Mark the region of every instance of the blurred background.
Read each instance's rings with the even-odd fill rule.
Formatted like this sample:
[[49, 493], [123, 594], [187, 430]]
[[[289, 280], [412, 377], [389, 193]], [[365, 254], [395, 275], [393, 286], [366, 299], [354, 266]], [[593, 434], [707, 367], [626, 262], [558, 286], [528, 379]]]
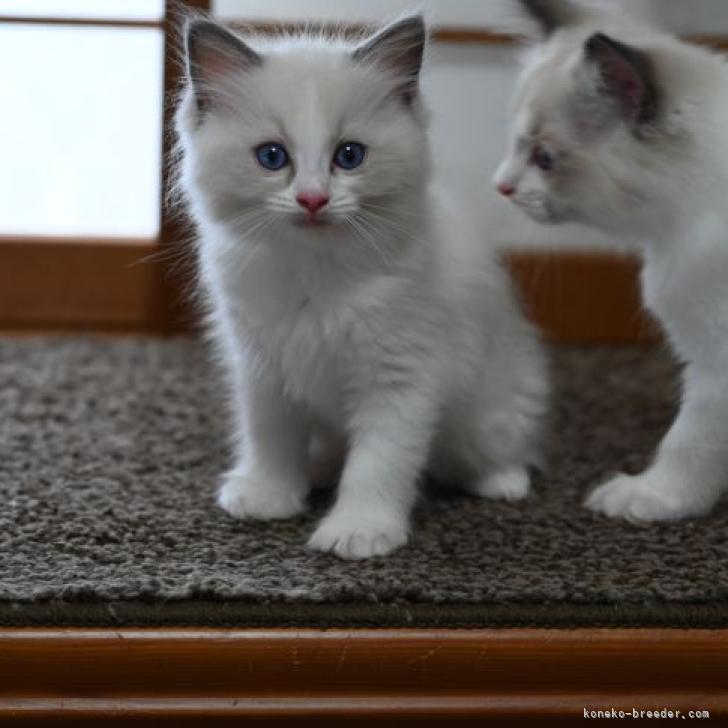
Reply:
[[[0, 0], [0, 90], [3, 100], [0, 153], [0, 329], [75, 327], [164, 330], [177, 326], [181, 278], [165, 261], [175, 257], [174, 247], [185, 231], [163, 212], [164, 160], [169, 140], [167, 103], [178, 82], [171, 31], [175, 6], [186, 5], [203, 10], [228, 23], [247, 23], [265, 30], [276, 24], [347, 22], [373, 25], [414, 6], [410, 0], [194, 0], [184, 3], [159, 0]], [[433, 146], [437, 164], [451, 180], [480, 196], [496, 243], [507, 248], [592, 248], [612, 243], [584, 230], [536, 227], [496, 197], [489, 182], [505, 145], [507, 107], [517, 67], [518, 46], [502, 32], [509, 18], [508, 0], [428, 0], [418, 3], [436, 31], [423, 84], [431, 108]], [[721, 47], [728, 45], [728, 4], [723, 0], [608, 0], [691, 39]]]

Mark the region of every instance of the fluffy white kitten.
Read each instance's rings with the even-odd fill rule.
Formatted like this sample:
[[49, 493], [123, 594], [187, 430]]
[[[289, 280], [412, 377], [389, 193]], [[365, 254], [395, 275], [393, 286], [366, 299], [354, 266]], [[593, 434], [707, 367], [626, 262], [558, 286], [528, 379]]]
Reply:
[[706, 514], [728, 487], [728, 66], [723, 58], [626, 19], [585, 8], [568, 0], [522, 0], [521, 4], [540, 25], [543, 42], [531, 51], [517, 91], [513, 127], [508, 154], [494, 178], [499, 190], [534, 219], [550, 223], [574, 221], [600, 228], [639, 245], [644, 259], [642, 282], [644, 303], [659, 318], [678, 356], [686, 363], [681, 413], [661, 444], [652, 466], [640, 476], [619, 476], [591, 492], [585, 504], [592, 510], [636, 520], [666, 520]]
[[428, 141], [417, 87], [425, 37], [422, 18], [410, 17], [357, 44], [329, 38], [304, 36], [254, 41], [254, 48], [213, 22], [192, 21], [187, 33], [189, 83], [177, 116], [183, 157], [182, 185], [200, 232], [200, 274], [210, 302], [212, 331], [231, 376], [238, 446], [235, 465], [223, 480], [218, 502], [229, 514], [242, 519], [286, 519], [300, 514], [323, 458], [337, 475], [336, 447], [344, 452], [337, 501], [310, 539], [310, 547], [353, 559], [388, 553], [406, 542], [418, 477], [428, 465], [441, 477], [463, 484], [481, 496], [517, 500], [529, 490], [528, 466], [538, 461], [537, 436], [548, 388], [540, 344], [516, 305], [504, 273], [462, 211], [449, 212], [430, 186]]

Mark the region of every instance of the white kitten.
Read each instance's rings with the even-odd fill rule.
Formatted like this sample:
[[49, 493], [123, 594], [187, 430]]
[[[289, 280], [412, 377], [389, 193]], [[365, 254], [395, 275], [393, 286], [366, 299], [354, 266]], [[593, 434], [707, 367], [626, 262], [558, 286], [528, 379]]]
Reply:
[[255, 49], [221, 27], [203, 20], [190, 23], [187, 36], [190, 83], [178, 112], [178, 130], [183, 153], [182, 184], [200, 232], [201, 277], [210, 301], [212, 330], [232, 378], [238, 447], [236, 463], [224, 479], [218, 501], [236, 518], [290, 518], [302, 512], [316, 471], [311, 454], [336, 445], [344, 443], [345, 455], [336, 503], [310, 539], [309, 546], [350, 559], [386, 554], [406, 542], [418, 478], [426, 466], [484, 496], [517, 500], [529, 492], [527, 466], [538, 461], [537, 434], [546, 404], [547, 386], [541, 346], [516, 306], [503, 272], [461, 211], [448, 212], [429, 186], [429, 151], [417, 84], [425, 37], [422, 19], [414, 17], [402, 20], [356, 46], [327, 38], [297, 37], [255, 42]]
[[642, 280], [644, 301], [662, 323], [678, 356], [686, 362], [683, 402], [679, 416], [661, 444], [652, 467], [637, 477], [621, 475], [596, 489], [587, 499], [587, 507], [608, 515], [640, 520], [666, 520], [705, 514], [728, 488], [728, 188], [728, 66], [722, 58], [621, 17], [607, 15], [566, 0], [522, 0], [521, 4], [540, 24], [543, 42], [532, 50], [519, 85], [510, 148], [494, 180], [500, 191], [537, 220], [553, 223], [575, 221], [613, 232], [616, 238], [637, 241], [645, 259]]

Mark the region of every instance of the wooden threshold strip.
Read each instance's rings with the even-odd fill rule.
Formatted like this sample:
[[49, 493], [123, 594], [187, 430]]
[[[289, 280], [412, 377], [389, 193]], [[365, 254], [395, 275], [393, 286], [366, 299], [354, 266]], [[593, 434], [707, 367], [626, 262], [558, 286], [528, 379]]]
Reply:
[[0, 720], [58, 718], [208, 717], [318, 719], [395, 718], [415, 723], [422, 718], [478, 719], [517, 717], [556, 719], [562, 724], [584, 720], [583, 710], [708, 710], [712, 718], [728, 715], [728, 631], [621, 629], [547, 630], [302, 630], [178, 629], [174, 630], [0, 629]]

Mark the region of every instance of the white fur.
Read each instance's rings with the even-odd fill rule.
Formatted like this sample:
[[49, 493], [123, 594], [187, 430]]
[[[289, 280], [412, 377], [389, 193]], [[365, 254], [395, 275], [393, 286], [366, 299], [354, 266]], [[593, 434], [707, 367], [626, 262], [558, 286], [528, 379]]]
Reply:
[[[585, 503], [594, 511], [635, 520], [667, 520], [706, 514], [728, 488], [728, 204], [728, 144], [728, 64], [719, 56], [639, 25], [632, 20], [591, 11], [581, 12], [579, 21], [562, 28], [531, 51], [517, 92], [510, 149], [496, 176], [496, 183], [517, 187], [512, 199], [532, 217], [545, 222], [579, 222], [606, 230], [617, 240], [636, 244], [644, 257], [642, 284], [645, 305], [660, 319], [678, 357], [686, 363], [681, 413], [661, 444], [652, 466], [636, 477], [619, 476], [594, 490]], [[598, 82], [584, 56], [584, 41], [598, 31], [640, 50], [650, 59], [657, 79], [660, 103], [658, 117], [638, 130], [600, 105]], [[554, 172], [542, 172], [528, 161], [534, 143], [545, 143], [558, 157]], [[590, 113], [594, 124], [585, 123]]]
[[[392, 77], [378, 68], [353, 63], [350, 45], [305, 37], [262, 46], [263, 64], [234, 78], [236, 94], [229, 94], [227, 111], [200, 118], [189, 88], [177, 116], [183, 153], [182, 184], [199, 230], [201, 279], [209, 299], [211, 328], [231, 377], [237, 442], [235, 465], [223, 480], [219, 503], [237, 518], [290, 518], [302, 512], [313, 480], [337, 471], [337, 454], [321, 444], [344, 442], [345, 454], [336, 503], [310, 539], [310, 547], [353, 559], [385, 554], [407, 542], [417, 480], [428, 464], [443, 479], [461, 479], [464, 485], [486, 482], [483, 495], [516, 499], [528, 493], [526, 467], [538, 461], [538, 435], [548, 391], [542, 350], [532, 329], [521, 316], [505, 276], [478, 231], [468, 225], [468, 211], [450, 210], [429, 183], [428, 142], [419, 101], [407, 106], [397, 95]], [[295, 193], [313, 184], [330, 195], [326, 226], [302, 227]], [[275, 136], [286, 144], [295, 161], [289, 173], [267, 173], [258, 166], [251, 149]], [[364, 165], [352, 172], [333, 171], [330, 162], [337, 141], [359, 140], [369, 147]], [[310, 460], [314, 449], [329, 460], [323, 467]], [[506, 473], [501, 483], [492, 474]]]

